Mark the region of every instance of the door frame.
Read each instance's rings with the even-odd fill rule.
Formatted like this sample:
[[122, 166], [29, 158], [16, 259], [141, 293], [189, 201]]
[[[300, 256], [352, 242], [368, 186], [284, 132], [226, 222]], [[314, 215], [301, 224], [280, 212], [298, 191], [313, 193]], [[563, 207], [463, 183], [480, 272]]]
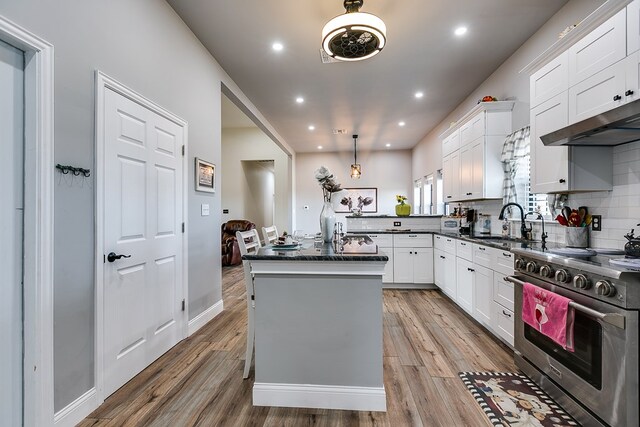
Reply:
[[53, 259], [54, 224], [53, 185], [54, 169], [53, 165], [54, 133], [54, 46], [0, 15], [0, 39], [25, 52], [25, 130], [24, 134], [25, 154], [25, 172], [24, 251], [23, 292], [24, 305], [23, 320], [24, 361], [23, 378], [23, 421], [25, 425], [52, 425], [54, 421], [53, 340]]
[[[104, 244], [105, 240], [104, 231], [105, 158], [104, 153], [105, 149], [104, 96], [106, 90], [112, 90], [136, 103], [177, 124], [183, 129], [184, 154], [182, 158], [183, 174], [183, 188], [182, 209], [183, 221], [185, 228], [182, 234], [182, 293], [184, 300], [188, 302], [188, 232], [186, 228], [186, 221], [188, 213], [188, 123], [179, 117], [100, 71], [95, 70], [95, 98], [96, 106], [95, 111], [96, 169], [96, 192], [95, 207], [96, 228], [95, 279], [96, 284], [95, 353], [95, 373], [98, 405], [105, 400], [104, 391], [104, 280]], [[181, 329], [181, 339], [187, 338], [188, 328], [188, 306], [183, 313]]]

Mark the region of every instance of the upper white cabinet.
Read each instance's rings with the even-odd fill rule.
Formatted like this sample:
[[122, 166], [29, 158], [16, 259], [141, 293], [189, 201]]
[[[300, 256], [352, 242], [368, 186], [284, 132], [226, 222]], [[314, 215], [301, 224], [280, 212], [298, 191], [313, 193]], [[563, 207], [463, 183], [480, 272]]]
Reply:
[[629, 55], [639, 50], [640, 48], [640, 0], [635, 0], [627, 6], [627, 54]]
[[568, 70], [568, 52], [564, 52], [532, 75], [530, 79], [530, 104], [532, 109], [545, 101], [567, 90], [569, 85], [568, 82], [569, 75]]
[[447, 137], [442, 140], [442, 153], [443, 157], [448, 155], [459, 149], [460, 145], [459, 135], [459, 131], [457, 130], [451, 134]]
[[569, 86], [572, 86], [588, 78], [621, 60], [627, 55], [626, 42], [627, 31], [626, 30], [626, 9], [623, 9], [611, 18], [587, 35], [568, 49], [569, 61]]
[[[502, 168], [500, 157], [505, 137], [511, 132], [511, 111], [515, 102], [508, 101], [481, 103], [459, 120], [460, 125], [449, 130], [441, 136], [443, 143], [443, 170], [445, 202], [487, 199], [502, 197]], [[452, 151], [448, 150], [456, 145], [451, 141], [452, 137], [457, 138], [459, 148]]]

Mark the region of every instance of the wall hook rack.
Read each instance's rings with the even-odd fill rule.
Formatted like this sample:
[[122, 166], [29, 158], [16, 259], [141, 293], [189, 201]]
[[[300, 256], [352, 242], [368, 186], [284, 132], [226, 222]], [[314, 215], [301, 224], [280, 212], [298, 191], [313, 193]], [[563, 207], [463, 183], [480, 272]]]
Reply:
[[79, 168], [71, 166], [67, 166], [58, 164], [55, 165], [56, 169], [60, 170], [62, 174], [67, 174], [71, 172], [74, 176], [78, 176], [81, 174], [85, 177], [90, 177], [90, 171], [89, 169]]

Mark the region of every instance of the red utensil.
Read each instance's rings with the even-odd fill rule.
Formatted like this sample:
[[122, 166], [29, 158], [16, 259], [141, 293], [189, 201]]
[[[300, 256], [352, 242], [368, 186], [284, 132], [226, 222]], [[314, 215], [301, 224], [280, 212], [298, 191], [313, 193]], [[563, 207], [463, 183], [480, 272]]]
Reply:
[[573, 210], [569, 218], [569, 225], [577, 227], [581, 225], [581, 217], [577, 210]]
[[566, 218], [562, 215], [558, 215], [556, 218], [556, 221], [560, 224], [564, 226], [568, 226], [568, 223]]

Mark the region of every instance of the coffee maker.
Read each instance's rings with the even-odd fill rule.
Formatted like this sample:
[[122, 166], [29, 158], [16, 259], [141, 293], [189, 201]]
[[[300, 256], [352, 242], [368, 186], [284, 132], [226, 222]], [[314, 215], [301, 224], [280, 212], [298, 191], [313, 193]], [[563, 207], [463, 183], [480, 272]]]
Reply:
[[459, 233], [462, 235], [469, 235], [469, 236], [473, 235], [473, 230], [476, 219], [476, 209], [466, 209], [466, 211], [463, 215], [460, 220], [460, 224]]

